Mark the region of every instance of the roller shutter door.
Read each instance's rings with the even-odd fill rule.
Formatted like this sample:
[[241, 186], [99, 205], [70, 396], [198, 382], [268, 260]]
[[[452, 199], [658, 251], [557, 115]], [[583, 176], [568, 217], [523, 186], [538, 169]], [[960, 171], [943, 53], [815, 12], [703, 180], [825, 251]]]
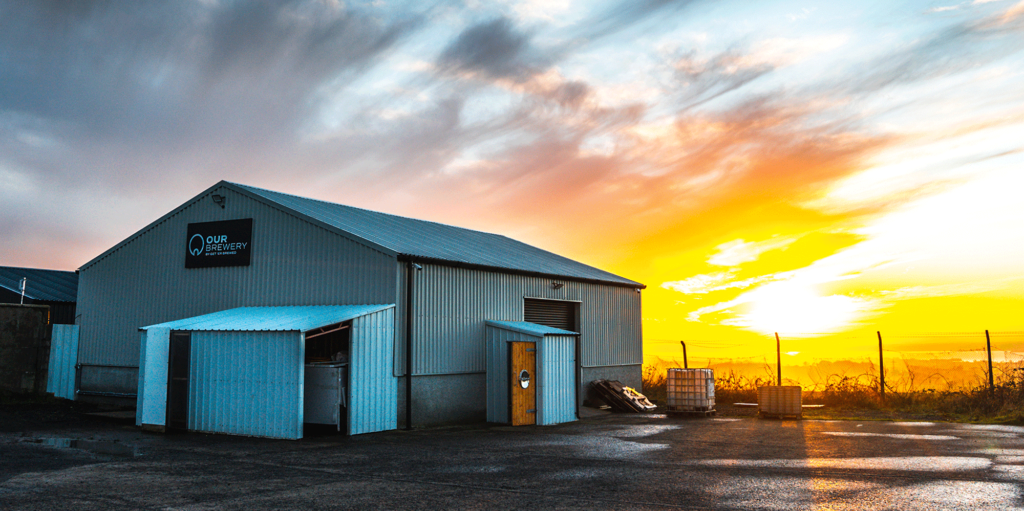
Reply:
[[576, 302], [548, 300], [525, 299], [524, 316], [524, 321], [538, 324], [570, 331], [577, 331], [576, 326]]

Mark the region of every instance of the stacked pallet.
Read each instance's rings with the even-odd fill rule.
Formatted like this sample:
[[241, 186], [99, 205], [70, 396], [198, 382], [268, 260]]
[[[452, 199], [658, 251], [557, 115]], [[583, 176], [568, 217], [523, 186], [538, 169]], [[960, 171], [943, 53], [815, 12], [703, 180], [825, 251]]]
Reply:
[[603, 400], [616, 412], [633, 413], [643, 413], [655, 410], [656, 406], [651, 403], [644, 395], [616, 380], [596, 380], [590, 384], [597, 394]]

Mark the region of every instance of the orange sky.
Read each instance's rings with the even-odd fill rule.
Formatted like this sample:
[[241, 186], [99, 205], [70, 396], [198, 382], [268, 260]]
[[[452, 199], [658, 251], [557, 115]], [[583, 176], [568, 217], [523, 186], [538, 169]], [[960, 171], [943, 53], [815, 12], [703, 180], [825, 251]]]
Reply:
[[893, 335], [895, 351], [929, 350], [918, 334], [936, 332], [1024, 332], [1024, 1], [799, 4], [795, 2], [525, 2], [486, 4], [349, 4], [309, 0], [287, 5], [186, 3], [138, 7], [14, 4], [20, 11], [0, 24], [0, 229], [0, 264], [73, 269], [220, 179], [507, 235], [643, 282], [645, 352], [652, 356], [676, 356], [680, 338], [694, 341], [696, 357], [772, 357], [777, 330], [795, 361], [845, 356], [872, 348], [876, 329]]

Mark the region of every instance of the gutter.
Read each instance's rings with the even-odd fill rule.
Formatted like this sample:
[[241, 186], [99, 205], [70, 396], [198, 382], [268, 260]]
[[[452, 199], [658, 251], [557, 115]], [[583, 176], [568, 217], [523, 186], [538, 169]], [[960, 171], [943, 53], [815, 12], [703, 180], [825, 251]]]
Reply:
[[412, 262], [414, 256], [417, 261], [442, 266], [475, 270], [497, 273], [502, 273], [559, 280], [614, 286], [640, 290], [648, 288], [644, 284], [636, 282], [622, 282], [588, 278], [545, 273], [540, 272], [507, 268], [468, 263], [404, 254], [398, 254], [397, 260], [405, 262]]

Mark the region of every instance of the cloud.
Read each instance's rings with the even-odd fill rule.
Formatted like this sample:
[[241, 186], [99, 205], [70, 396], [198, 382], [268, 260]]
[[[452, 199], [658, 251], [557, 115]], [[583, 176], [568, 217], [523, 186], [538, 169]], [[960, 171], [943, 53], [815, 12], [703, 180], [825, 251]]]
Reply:
[[812, 37], [803, 39], [785, 38], [772, 38], [760, 41], [746, 50], [730, 49], [711, 56], [703, 55], [695, 49], [685, 51], [673, 64], [677, 79], [683, 83], [682, 95], [684, 108], [698, 106], [737, 90], [782, 67], [793, 65], [818, 54], [834, 50], [846, 42], [846, 36], [834, 35], [826, 37]]
[[789, 278], [792, 273], [786, 272], [764, 275], [738, 280], [734, 280], [735, 273], [731, 272], [720, 272], [716, 273], [697, 275], [683, 280], [663, 283], [660, 287], [688, 294], [703, 294], [732, 289], [744, 289], [761, 283]]
[[0, 65], [6, 78], [0, 82], [0, 111], [17, 113], [84, 154], [75, 165], [51, 165], [49, 171], [71, 181], [81, 181], [83, 176], [134, 181], [136, 176], [102, 163], [106, 151], [122, 153], [129, 146], [143, 148], [158, 159], [178, 159], [185, 149], [221, 152], [239, 144], [265, 146], [294, 140], [299, 127], [307, 121], [325, 83], [349, 70], [361, 69], [389, 50], [405, 34], [416, 28], [407, 18], [386, 23], [360, 13], [317, 2], [247, 2], [242, 4], [160, 3], [11, 2], [0, 24]]
[[1024, 13], [1024, 0], [1015, 4], [1011, 7], [1001, 16], [1000, 21], [1003, 23], [1009, 23], [1016, 20], [1021, 17]]
[[741, 239], [734, 240], [715, 247], [718, 251], [707, 259], [707, 263], [718, 266], [736, 266], [740, 264], [757, 260], [762, 253], [773, 250], [784, 249], [796, 241], [799, 237], [776, 237], [760, 242], [746, 242]]
[[1024, 279], [1024, 276], [987, 280], [989, 281], [933, 285], [922, 285], [903, 287], [891, 290], [885, 290], [878, 292], [882, 300], [889, 301], [894, 301], [925, 298], [935, 298], [939, 297], [973, 295], [1004, 289], [1014, 282]]
[[511, 79], [516, 82], [522, 82], [545, 69], [549, 64], [541, 53], [532, 47], [528, 36], [515, 30], [510, 20], [503, 18], [474, 25], [462, 32], [444, 51], [438, 59], [438, 66], [444, 69], [473, 73], [478, 72], [492, 78], [500, 78]]

